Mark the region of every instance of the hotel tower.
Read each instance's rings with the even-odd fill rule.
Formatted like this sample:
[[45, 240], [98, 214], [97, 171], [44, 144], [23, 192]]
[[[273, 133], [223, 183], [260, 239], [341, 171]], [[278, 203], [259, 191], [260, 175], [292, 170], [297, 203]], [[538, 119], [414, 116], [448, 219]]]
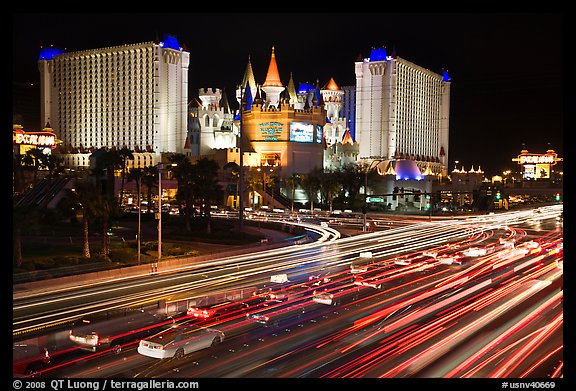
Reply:
[[440, 75], [394, 55], [388, 56], [384, 47], [372, 50], [369, 58], [360, 59], [355, 63], [356, 85], [356, 98], [355, 139], [359, 144], [359, 159], [369, 162], [380, 159], [385, 164], [401, 160], [413, 160], [422, 172], [427, 168], [438, 174], [447, 175], [449, 138], [450, 79], [446, 71]]
[[89, 155], [97, 148], [127, 148], [135, 152], [134, 166], [141, 167], [152, 165], [160, 161], [162, 153], [186, 153], [188, 98], [188, 77], [189, 53], [181, 47], [174, 36], [167, 35], [162, 42], [148, 42], [72, 52], [66, 52], [51, 48], [42, 50], [38, 61], [41, 78], [41, 121], [49, 124], [63, 144], [58, 148], [68, 166], [89, 166]]

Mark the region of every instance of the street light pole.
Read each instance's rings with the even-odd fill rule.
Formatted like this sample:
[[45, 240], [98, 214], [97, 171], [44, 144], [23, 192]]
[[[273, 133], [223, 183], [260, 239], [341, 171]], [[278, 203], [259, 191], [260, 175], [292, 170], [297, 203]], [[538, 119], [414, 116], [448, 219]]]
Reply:
[[363, 211], [363, 232], [367, 232], [367, 190], [368, 178], [368, 174], [372, 168], [373, 163], [379, 163], [383, 161], [382, 159], [377, 159], [379, 160], [373, 160], [368, 167], [365, 172], [364, 194]]
[[367, 230], [366, 226], [367, 222], [367, 186], [368, 180], [367, 180], [369, 168], [365, 171], [364, 196], [363, 211], [363, 232], [366, 232]]
[[239, 204], [239, 231], [243, 231], [244, 225], [244, 178], [243, 155], [243, 129], [242, 131], [243, 117], [242, 113], [243, 111], [243, 90], [241, 86], [240, 91], [240, 103], [239, 112], [240, 116], [239, 125], [239, 162], [240, 168], [238, 184], [239, 198], [238, 200]]
[[140, 200], [141, 194], [141, 175], [139, 175], [138, 178], [138, 182], [137, 187], [138, 195], [137, 199], [138, 207], [138, 223], [137, 244], [137, 253], [138, 265], [140, 265], [141, 261], [141, 198]]
[[158, 176], [159, 174], [158, 180], [159, 184], [158, 201], [158, 250], [157, 263], [153, 267], [153, 272], [158, 272], [158, 266], [161, 260], [162, 232], [162, 214], [161, 207], [162, 187], [161, 168], [162, 162], [158, 162]]

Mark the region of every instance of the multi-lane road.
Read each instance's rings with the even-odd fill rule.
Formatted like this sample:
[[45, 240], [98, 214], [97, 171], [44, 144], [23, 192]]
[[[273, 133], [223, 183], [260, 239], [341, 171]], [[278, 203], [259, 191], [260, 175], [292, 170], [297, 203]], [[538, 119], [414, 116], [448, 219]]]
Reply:
[[[331, 231], [324, 232], [321, 241], [242, 256], [219, 259], [152, 276], [148, 275], [58, 291], [15, 295], [13, 328], [15, 339], [51, 345], [52, 364], [41, 374], [53, 377], [137, 377], [242, 378], [287, 377], [378, 378], [421, 377], [526, 378], [559, 377], [563, 375], [563, 284], [563, 244], [562, 222], [557, 219], [562, 210], [561, 204], [537, 209], [442, 220], [414, 221], [409, 224], [393, 224], [386, 230], [343, 238]], [[276, 321], [264, 325], [243, 314], [224, 319], [203, 321], [203, 325], [224, 331], [226, 338], [217, 346], [191, 353], [180, 359], [157, 360], [137, 353], [138, 340], [124, 344], [120, 353], [103, 352], [91, 353], [79, 349], [69, 341], [67, 328], [52, 327], [104, 309], [138, 306], [165, 312], [204, 299], [271, 286], [288, 300], [278, 304], [283, 308]], [[334, 297], [333, 306], [313, 301], [314, 294], [323, 290]], [[271, 275], [287, 274], [289, 282], [270, 283]], [[292, 286], [306, 284], [310, 289], [297, 294]], [[32, 336], [29, 330], [45, 330]]]

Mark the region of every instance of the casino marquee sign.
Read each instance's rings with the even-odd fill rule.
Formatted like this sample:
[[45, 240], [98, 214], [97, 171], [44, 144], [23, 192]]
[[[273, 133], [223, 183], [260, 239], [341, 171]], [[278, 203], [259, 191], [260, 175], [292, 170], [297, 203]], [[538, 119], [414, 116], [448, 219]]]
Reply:
[[26, 132], [21, 129], [13, 129], [13, 145], [24, 145], [40, 147], [47, 147], [54, 148], [57, 146], [57, 142], [55, 134], [49, 131]]
[[511, 160], [516, 162], [523, 167], [523, 177], [526, 179], [546, 179], [550, 178], [550, 167], [563, 160], [562, 158], [558, 158], [557, 154], [553, 150], [549, 150], [544, 154], [530, 153], [524, 149], [519, 156]]

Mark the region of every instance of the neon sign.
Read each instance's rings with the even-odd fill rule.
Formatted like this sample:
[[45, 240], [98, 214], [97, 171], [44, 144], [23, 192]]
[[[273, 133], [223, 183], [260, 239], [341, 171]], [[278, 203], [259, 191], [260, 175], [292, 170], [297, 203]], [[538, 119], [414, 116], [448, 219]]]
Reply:
[[283, 124], [276, 122], [268, 122], [259, 124], [262, 139], [266, 141], [278, 141], [282, 132]]
[[539, 164], [546, 164], [555, 165], [559, 161], [563, 160], [562, 158], [558, 158], [556, 152], [548, 152], [550, 153], [542, 154], [522, 153], [516, 158], [512, 159], [513, 161], [517, 161], [519, 165], [524, 165], [528, 164], [532, 165]]
[[29, 132], [25, 133], [15, 132], [13, 134], [13, 143], [16, 144], [32, 145], [37, 146], [45, 146], [56, 147], [56, 139], [54, 134], [47, 132]]

